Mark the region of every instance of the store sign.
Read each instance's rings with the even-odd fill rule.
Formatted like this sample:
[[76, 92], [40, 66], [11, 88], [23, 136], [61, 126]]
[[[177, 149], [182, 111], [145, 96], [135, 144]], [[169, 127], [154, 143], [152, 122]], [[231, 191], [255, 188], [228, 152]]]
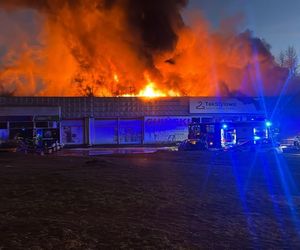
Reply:
[[208, 98], [203, 97], [205, 98], [191, 98], [190, 101], [190, 113], [208, 113], [213, 114], [218, 113], [239, 114], [244, 113], [249, 113], [253, 114], [262, 113], [259, 103], [256, 99], [248, 98], [244, 100], [240, 99], [232, 98]]
[[148, 126], [159, 126], [163, 127], [165, 126], [167, 128], [180, 126], [187, 127], [191, 122], [191, 118], [189, 117], [146, 117], [145, 121], [145, 125]]

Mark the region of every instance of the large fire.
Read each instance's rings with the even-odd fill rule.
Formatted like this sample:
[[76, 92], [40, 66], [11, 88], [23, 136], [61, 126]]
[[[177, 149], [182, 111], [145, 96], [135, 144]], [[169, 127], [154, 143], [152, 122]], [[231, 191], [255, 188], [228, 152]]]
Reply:
[[121, 96], [124, 97], [141, 97], [152, 98], [161, 97], [165, 97], [168, 95], [165, 93], [161, 92], [161, 91], [156, 89], [156, 87], [152, 84], [154, 83], [149, 83], [148, 85], [136, 95], [137, 94], [125, 94]]
[[275, 93], [284, 81], [285, 71], [278, 68], [265, 43], [255, 37], [248, 31], [237, 33], [233, 22], [229, 22], [218, 32], [212, 30], [207, 22], [198, 14], [187, 15], [190, 26], [185, 25], [181, 16], [181, 10], [187, 4], [187, 0], [164, 0], [158, 1], [144, 0], [0, 0], [0, 7], [0, 86], [0, 90], [17, 95], [88, 96], [146, 96], [150, 97], [191, 95], [200, 96], [220, 94], [225, 96], [236, 91], [253, 95], [262, 90], [270, 94]]
[[147, 84], [144, 89], [143, 89], [139, 92], [137, 96], [140, 97], [145, 97], [152, 98], [159, 97], [176, 96], [180, 96], [180, 94], [172, 90], [167, 90], [169, 91], [164, 92], [157, 88], [157, 84], [151, 80], [149, 76], [147, 74], [146, 76]]
[[166, 94], [161, 92], [160, 90], [156, 90], [156, 87], [152, 84], [154, 83], [150, 83], [144, 88], [146, 89], [141, 90], [139, 94], [139, 96], [146, 97], [161, 97], [166, 96]]
[[156, 86], [157, 84], [151, 80], [147, 73], [145, 77], [146, 81], [146, 85], [144, 89], [140, 90], [138, 94], [133, 93], [120, 95], [123, 97], [142, 97], [151, 98], [164, 97], [171, 96], [175, 97], [176, 96], [180, 96], [180, 94], [175, 92], [176, 91], [171, 90], [164, 92], [157, 88]]

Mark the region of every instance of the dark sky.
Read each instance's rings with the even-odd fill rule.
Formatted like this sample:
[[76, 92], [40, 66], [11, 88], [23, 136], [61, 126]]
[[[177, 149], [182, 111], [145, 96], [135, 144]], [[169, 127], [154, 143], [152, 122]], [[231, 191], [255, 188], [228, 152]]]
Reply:
[[254, 31], [255, 35], [266, 40], [272, 47], [272, 51], [274, 55], [278, 55], [280, 50], [285, 49], [287, 46], [292, 45], [297, 49], [298, 54], [300, 54], [300, 0], [190, 0], [189, 9], [200, 8], [205, 16], [210, 20], [214, 27], [217, 27], [221, 20], [227, 17], [239, 14], [243, 15], [244, 19], [242, 27], [243, 29], [248, 28]]
[[[253, 30], [255, 35], [266, 40], [272, 47], [272, 52], [276, 57], [280, 51], [286, 49], [289, 45], [293, 45], [297, 50], [299, 56], [300, 54], [300, 0], [189, 0], [189, 4], [186, 12], [192, 11], [197, 9], [201, 10], [203, 14], [211, 23], [214, 28], [218, 27], [219, 23], [226, 18], [238, 15], [243, 15], [243, 22], [239, 25], [242, 32], [247, 28]], [[19, 26], [19, 29], [32, 31], [36, 29], [35, 21], [31, 20], [33, 14], [28, 11], [21, 11], [17, 13], [0, 11], [0, 29], [2, 33], [5, 33], [5, 36], [13, 35], [10, 31], [11, 29], [5, 29], [12, 25], [8, 20], [21, 20], [13, 25]]]

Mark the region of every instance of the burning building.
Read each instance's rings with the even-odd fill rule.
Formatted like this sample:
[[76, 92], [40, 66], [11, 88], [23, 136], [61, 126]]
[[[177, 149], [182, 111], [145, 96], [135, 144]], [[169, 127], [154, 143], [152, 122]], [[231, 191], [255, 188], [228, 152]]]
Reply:
[[[0, 98], [1, 139], [13, 138], [19, 129], [52, 129], [63, 143], [73, 145], [90, 144], [135, 144], [170, 143], [187, 139], [188, 124], [194, 121], [199, 121], [206, 133], [214, 133], [217, 138], [229, 136], [235, 141], [252, 138], [264, 125], [266, 114], [261, 100], [244, 96], [276, 95], [282, 91], [289, 74], [288, 70], [279, 66], [270, 52], [270, 47], [266, 42], [254, 36], [251, 31], [237, 31], [235, 21], [224, 21], [220, 30], [212, 29], [207, 21], [199, 13], [187, 12], [188, 26], [181, 14], [188, 1], [184, 0], [42, 0], [1, 0], [0, 5], [0, 27], [4, 35], [0, 35]], [[188, 96], [204, 96], [197, 99]], [[161, 97], [148, 99], [143, 97]], [[228, 127], [225, 132], [223, 125]]]
[[251, 98], [242, 98], [176, 97], [152, 98], [148, 99], [133, 97], [99, 98], [91, 97], [0, 97], [0, 130], [1, 140], [13, 139], [15, 135], [25, 130], [31, 131], [36, 129], [42, 136], [46, 133], [54, 133], [61, 142], [67, 145], [99, 145], [108, 144], [113, 145], [140, 144], [172, 144], [188, 139], [189, 124], [196, 121], [202, 125], [202, 130], [212, 138], [213, 147], [222, 147], [222, 142], [230, 140], [234, 144], [253, 139], [256, 136], [268, 138], [268, 130], [266, 126], [266, 118], [259, 99]]

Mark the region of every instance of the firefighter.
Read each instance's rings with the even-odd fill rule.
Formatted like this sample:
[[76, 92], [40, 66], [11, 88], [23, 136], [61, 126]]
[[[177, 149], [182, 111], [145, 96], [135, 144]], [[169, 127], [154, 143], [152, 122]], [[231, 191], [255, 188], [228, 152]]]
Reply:
[[300, 148], [300, 136], [296, 136], [294, 140], [294, 146], [298, 151]]

